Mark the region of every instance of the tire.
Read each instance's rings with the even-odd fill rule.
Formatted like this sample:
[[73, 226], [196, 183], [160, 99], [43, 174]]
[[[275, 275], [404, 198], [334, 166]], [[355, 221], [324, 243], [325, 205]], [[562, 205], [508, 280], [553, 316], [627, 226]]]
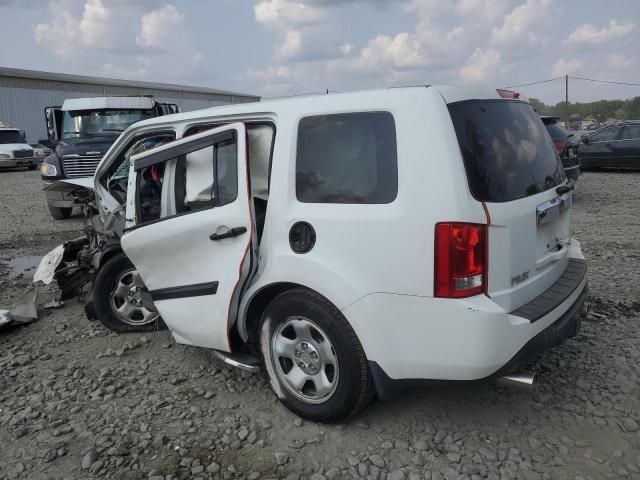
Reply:
[[47, 203], [50, 213], [53, 218], [57, 220], [62, 220], [70, 218], [72, 213], [72, 208], [68, 207], [56, 207], [49, 203]]
[[37, 167], [37, 165], [29, 165], [28, 168], [28, 170], [32, 171], [36, 169]]
[[[163, 330], [167, 328], [155, 309], [151, 309], [141, 304], [139, 295], [129, 299], [127, 292], [136, 287], [141, 291], [147, 290], [133, 265], [123, 253], [118, 253], [104, 263], [97, 272], [93, 285], [93, 310], [97, 318], [109, 329], [116, 332], [142, 332]], [[119, 305], [122, 309], [118, 310]]]
[[[269, 303], [262, 317], [259, 332], [260, 348], [272, 389], [285, 406], [300, 416], [316, 422], [337, 422], [353, 416], [365, 407], [372, 400], [374, 388], [365, 353], [354, 331], [340, 311], [324, 297], [308, 289], [293, 289], [279, 295]], [[323, 377], [325, 385], [319, 382]]]

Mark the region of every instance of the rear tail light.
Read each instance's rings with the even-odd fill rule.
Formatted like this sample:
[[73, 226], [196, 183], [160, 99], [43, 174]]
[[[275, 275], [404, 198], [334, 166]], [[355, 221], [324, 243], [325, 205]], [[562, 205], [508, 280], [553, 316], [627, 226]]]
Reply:
[[437, 223], [435, 233], [435, 296], [446, 298], [459, 298], [472, 296], [485, 292], [487, 269], [487, 232], [486, 225], [466, 223]]
[[554, 145], [556, 149], [558, 152], [562, 152], [566, 147], [566, 143], [564, 142], [554, 142]]

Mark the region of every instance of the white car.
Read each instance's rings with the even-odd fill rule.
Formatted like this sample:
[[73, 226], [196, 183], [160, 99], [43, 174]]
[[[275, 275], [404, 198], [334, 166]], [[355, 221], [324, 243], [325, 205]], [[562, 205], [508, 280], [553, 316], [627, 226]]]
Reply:
[[33, 171], [37, 166], [40, 159], [35, 156], [33, 148], [26, 142], [24, 132], [16, 128], [0, 127], [0, 168], [5, 167], [13, 167], [24, 166]]
[[[474, 380], [516, 373], [532, 356], [577, 334], [586, 294], [586, 263], [578, 243], [571, 235], [572, 194], [553, 143], [535, 111], [524, 101], [502, 97], [494, 90], [473, 90], [432, 86], [303, 97], [221, 107], [153, 119], [134, 124], [116, 141], [96, 170], [95, 190], [101, 217], [113, 235], [106, 253], [102, 254], [87, 306], [88, 313], [118, 331], [151, 325], [160, 316], [178, 343], [213, 349], [228, 362], [250, 370], [262, 361], [276, 395], [293, 411], [315, 421], [335, 421], [353, 414], [365, 406], [375, 392], [383, 397], [394, 382], [406, 379]], [[120, 237], [121, 253], [112, 238]]]

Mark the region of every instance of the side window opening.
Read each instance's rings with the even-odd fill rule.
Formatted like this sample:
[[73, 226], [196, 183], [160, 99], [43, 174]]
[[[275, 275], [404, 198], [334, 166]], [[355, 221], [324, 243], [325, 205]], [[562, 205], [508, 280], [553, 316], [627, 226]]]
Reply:
[[238, 190], [237, 167], [237, 143], [234, 138], [156, 164], [141, 168], [137, 174], [137, 200], [138, 224], [145, 223], [210, 208], [220, 207], [236, 201]]
[[[248, 141], [249, 173], [254, 205], [256, 229], [259, 241], [261, 239], [265, 221], [270, 184], [270, 175], [275, 133], [275, 128], [273, 124], [264, 122], [246, 123]], [[223, 124], [197, 125], [188, 129], [183, 136], [184, 137], [222, 126]]]
[[120, 157], [115, 163], [106, 177], [106, 189], [120, 202], [125, 205], [127, 196], [127, 187], [131, 156], [165, 144], [175, 139], [175, 134], [166, 132], [165, 133], [146, 135], [134, 138], [119, 156]]

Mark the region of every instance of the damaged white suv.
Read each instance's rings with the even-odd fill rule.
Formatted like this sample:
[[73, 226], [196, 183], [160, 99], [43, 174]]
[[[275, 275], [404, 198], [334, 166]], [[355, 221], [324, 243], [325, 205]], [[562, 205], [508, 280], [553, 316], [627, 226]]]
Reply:
[[64, 260], [89, 265], [95, 278], [87, 300], [87, 312], [118, 331], [152, 326], [162, 319], [178, 342], [213, 349], [227, 362], [251, 370], [263, 362], [276, 395], [294, 412], [317, 421], [335, 421], [349, 416], [365, 406], [375, 392], [383, 397], [395, 381], [406, 379], [472, 380], [513, 374], [534, 355], [577, 334], [586, 293], [586, 264], [578, 242], [570, 236], [571, 192], [559, 158], [542, 122], [527, 102], [501, 96], [494, 90], [469, 90], [444, 87], [415, 87], [309, 97], [227, 106], [147, 120], [131, 126], [110, 149], [98, 168], [95, 181], [95, 206], [99, 212], [89, 228], [90, 239], [68, 244]]

